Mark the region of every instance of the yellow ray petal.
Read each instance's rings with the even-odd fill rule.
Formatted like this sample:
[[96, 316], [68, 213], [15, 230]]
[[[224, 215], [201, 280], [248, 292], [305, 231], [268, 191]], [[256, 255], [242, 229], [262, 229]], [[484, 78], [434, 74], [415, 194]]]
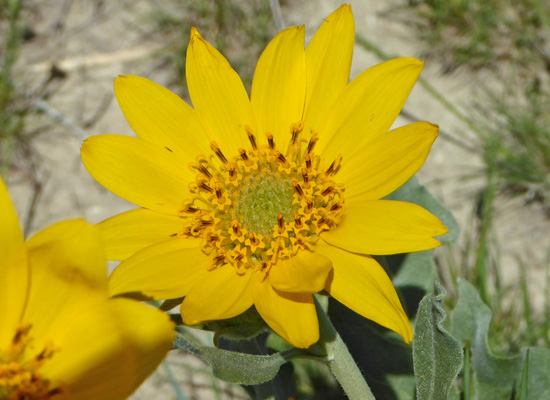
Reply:
[[404, 253], [426, 250], [439, 246], [440, 242], [432, 238], [447, 233], [447, 229], [438, 218], [416, 204], [398, 201], [385, 200], [359, 201], [354, 199], [346, 202], [346, 213], [340, 225], [334, 229], [323, 233], [321, 237], [330, 244], [352, 252], [364, 254], [381, 255]]
[[346, 159], [338, 173], [338, 178], [346, 187], [346, 201], [357, 196], [357, 199], [366, 200], [373, 200], [382, 198], [397, 189], [418, 171], [425, 161], [438, 132], [438, 126], [425, 122], [418, 122], [395, 129], [379, 136], [367, 146], [363, 147], [353, 156]]
[[174, 153], [165, 148], [140, 139], [118, 135], [100, 135], [91, 137], [85, 140], [81, 150], [83, 163], [90, 174], [103, 186], [117, 195], [142, 207], [168, 214], [177, 215], [183, 201], [190, 197], [188, 186], [188, 181], [194, 181], [194, 177], [187, 167], [188, 160], [183, 159]]
[[0, 255], [1, 259], [0, 270], [0, 327], [0, 349], [4, 348], [12, 338], [19, 323], [26, 301], [28, 285], [28, 269], [26, 251], [22, 232], [20, 228], [16, 212], [4, 182], [0, 176]]
[[350, 5], [342, 5], [325, 20], [317, 31], [306, 49], [307, 85], [306, 105], [304, 123], [304, 131], [309, 134], [311, 128], [317, 133], [322, 121], [348, 83], [353, 51], [355, 28], [353, 16]]
[[210, 271], [204, 276], [193, 286], [183, 301], [180, 309], [182, 318], [184, 323], [190, 325], [195, 325], [207, 321], [231, 318], [242, 313], [252, 306], [252, 287], [256, 281], [258, 275], [248, 272], [243, 275], [237, 275], [235, 269], [230, 265], [225, 265]]
[[181, 232], [184, 220], [175, 216], [163, 214], [145, 209], [141, 208], [119, 214], [104, 221], [99, 224], [103, 246], [108, 260], [122, 261], [139, 251], [155, 243], [171, 239], [178, 240], [177, 234]]
[[91, 301], [95, 301], [97, 297], [105, 298], [107, 294], [107, 268], [100, 240], [99, 229], [81, 219], [75, 219], [57, 223], [39, 232], [28, 240], [28, 246], [31, 280], [28, 302], [22, 321], [32, 324], [34, 330], [41, 332], [47, 337], [47, 333], [59, 322], [56, 316], [61, 315], [69, 317], [77, 313]]
[[315, 253], [307, 251], [301, 251], [295, 256], [285, 260], [279, 260], [276, 265], [272, 266], [269, 273], [269, 281], [271, 285], [279, 291], [290, 292], [313, 293], [319, 292], [324, 288], [327, 277], [332, 268], [331, 261], [325, 257]]
[[333, 261], [333, 272], [327, 281], [326, 290], [335, 298], [350, 309], [371, 320], [396, 332], [408, 343], [412, 340], [412, 329], [409, 321], [402, 307], [396, 292], [389, 278], [383, 269], [372, 257], [356, 255], [321, 242], [315, 249]]
[[262, 54], [256, 67], [253, 80], [251, 94], [251, 102], [257, 125], [257, 134], [261, 140], [265, 141], [265, 134], [269, 132], [274, 135], [275, 142], [280, 149], [286, 150], [291, 137], [291, 125], [302, 121], [304, 106], [306, 86], [306, 75], [304, 41], [304, 26], [300, 27], [290, 27], [281, 32], [271, 41]]
[[414, 58], [397, 58], [372, 67], [366, 70], [357, 77], [348, 85], [337, 99], [333, 107], [319, 128], [319, 140], [315, 151], [322, 156], [326, 163], [331, 163], [340, 153], [345, 160], [369, 143], [379, 135], [388, 131], [399, 113], [422, 69], [424, 63]]
[[319, 340], [319, 326], [315, 307], [312, 294], [282, 292], [274, 289], [267, 279], [260, 283], [256, 283], [253, 293], [254, 297], [254, 304], [258, 312], [269, 326], [279, 335], [295, 347], [302, 348], [307, 348]]
[[88, 286], [99, 290], [106, 291], [107, 283], [107, 269], [103, 250], [101, 246], [99, 229], [83, 219], [72, 219], [56, 223], [37, 233], [28, 240], [27, 245], [31, 262], [31, 273], [33, 278], [42, 269], [47, 269], [48, 273], [54, 273], [64, 280], [73, 277], [83, 282]]
[[109, 279], [109, 295], [114, 296], [124, 294], [138, 294], [154, 300], [171, 299], [185, 296], [192, 286], [207, 273], [206, 267], [210, 261], [199, 248], [200, 239], [179, 239], [160, 242], [148, 247], [129, 258], [115, 269]]
[[239, 148], [247, 148], [250, 143], [247, 136], [245, 127], [248, 126], [256, 133], [256, 128], [249, 98], [240, 78], [220, 52], [205, 41], [196, 29], [192, 28], [190, 41], [187, 52], [186, 67], [186, 74], [189, 92], [193, 105], [206, 132], [220, 147], [226, 157], [237, 156]]
[[54, 332], [52, 339], [59, 350], [39, 371], [55, 383], [61, 382], [65, 383], [66, 394], [59, 397], [60, 400], [119, 400], [127, 398], [159, 364], [171, 347], [174, 336], [173, 325], [166, 315], [151, 307], [126, 299], [105, 299], [86, 308], [71, 318], [61, 315], [64, 325]]
[[114, 88], [118, 103], [133, 131], [141, 138], [161, 146], [166, 146], [177, 152], [181, 152], [185, 158], [192, 162], [198, 154], [206, 154], [209, 150], [210, 141], [203, 129], [193, 108], [171, 91], [147, 79], [137, 76], [125, 75], [115, 79]]

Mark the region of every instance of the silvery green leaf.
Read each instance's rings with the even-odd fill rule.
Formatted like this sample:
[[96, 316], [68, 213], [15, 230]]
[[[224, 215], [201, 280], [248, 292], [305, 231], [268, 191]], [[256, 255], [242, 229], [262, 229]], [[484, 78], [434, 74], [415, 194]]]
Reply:
[[255, 355], [219, 349], [198, 344], [178, 331], [174, 344], [174, 348], [180, 349], [199, 357], [210, 365], [215, 376], [224, 381], [238, 384], [251, 385], [257, 385], [272, 380], [278, 372], [280, 367], [287, 361], [279, 352], [271, 355]]
[[[519, 354], [509, 357], [494, 354], [488, 346], [489, 328], [492, 315], [491, 310], [481, 299], [475, 288], [465, 280], [459, 280], [458, 284], [459, 294], [459, 301], [451, 314], [451, 333], [464, 344], [469, 340], [471, 347], [472, 381], [471, 394], [471, 400], [499, 399], [506, 400], [510, 399], [513, 393], [521, 393], [521, 385], [526, 359], [527, 349], [522, 349]], [[550, 349], [542, 348], [529, 348], [529, 354], [528, 369], [529, 373], [525, 380], [526, 400], [550, 399]]]
[[446, 400], [449, 389], [462, 368], [463, 356], [461, 344], [446, 331], [442, 324], [446, 317], [445, 312], [442, 307], [441, 302], [445, 295], [444, 289], [436, 281], [433, 293], [428, 295], [421, 301], [417, 315], [415, 333], [413, 341], [413, 360], [418, 400]]
[[[422, 289], [424, 293], [431, 291], [434, 283], [438, 278], [433, 259], [433, 250], [426, 250], [428, 251], [423, 251], [411, 253], [404, 255], [397, 272], [393, 279], [393, 283], [395, 286], [400, 288], [413, 287]], [[393, 261], [392, 257], [387, 257], [388, 263], [392, 263]]]

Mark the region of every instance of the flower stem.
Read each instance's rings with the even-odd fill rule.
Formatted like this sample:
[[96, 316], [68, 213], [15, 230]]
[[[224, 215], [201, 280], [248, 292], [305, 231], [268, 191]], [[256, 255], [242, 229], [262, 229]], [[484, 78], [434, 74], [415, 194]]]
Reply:
[[320, 339], [316, 346], [323, 346], [328, 358], [328, 365], [332, 373], [343, 389], [350, 400], [376, 400], [359, 369], [348, 350], [348, 349], [317, 300], [315, 299], [320, 328]]

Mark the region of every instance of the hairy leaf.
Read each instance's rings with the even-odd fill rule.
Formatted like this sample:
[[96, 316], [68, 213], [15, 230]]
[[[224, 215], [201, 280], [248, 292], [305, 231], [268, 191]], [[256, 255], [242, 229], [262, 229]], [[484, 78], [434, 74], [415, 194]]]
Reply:
[[415, 333], [413, 343], [413, 361], [417, 391], [417, 399], [422, 400], [445, 400], [452, 384], [462, 367], [463, 355], [461, 344], [448, 333], [442, 325], [447, 315], [440, 304], [446, 293], [437, 281], [434, 286], [434, 293], [428, 295], [421, 301], [417, 315]]
[[257, 385], [271, 380], [275, 377], [281, 366], [288, 361], [279, 353], [269, 355], [254, 355], [219, 349], [201, 345], [189, 338], [178, 332], [174, 344], [174, 348], [181, 349], [194, 355], [200, 358], [209, 364], [212, 368], [214, 375], [218, 378], [227, 382], [248, 385]]
[[[527, 349], [522, 349], [520, 354], [510, 357], [493, 354], [488, 345], [489, 328], [492, 315], [490, 309], [481, 299], [475, 288], [465, 280], [459, 280], [459, 302], [451, 314], [451, 332], [464, 346], [468, 340], [471, 345], [472, 382], [471, 395], [471, 400], [483, 400], [487, 399], [506, 400], [512, 398], [512, 393], [520, 393], [523, 373], [526, 362]], [[550, 349], [540, 348], [529, 348], [528, 374], [525, 378], [526, 384], [524, 388], [528, 400], [550, 399]]]
[[[433, 250], [429, 250], [406, 254], [399, 265], [399, 269], [393, 279], [393, 282], [396, 287], [414, 287], [422, 289], [425, 292], [429, 292], [433, 287], [434, 283], [438, 278], [433, 259]], [[392, 257], [387, 257], [388, 263], [391, 265], [393, 261]]]

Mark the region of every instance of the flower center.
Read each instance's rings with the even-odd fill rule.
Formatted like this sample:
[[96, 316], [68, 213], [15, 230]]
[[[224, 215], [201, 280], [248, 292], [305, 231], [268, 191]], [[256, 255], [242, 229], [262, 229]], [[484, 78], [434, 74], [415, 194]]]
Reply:
[[279, 213], [283, 213], [283, 218], [288, 221], [292, 219], [294, 212], [297, 211], [297, 206], [292, 204], [294, 191], [291, 179], [285, 174], [267, 168], [261, 173], [255, 173], [244, 177], [239, 187], [235, 207], [237, 219], [250, 232], [254, 233], [269, 234], [277, 223], [277, 218]]
[[189, 166], [197, 172], [195, 183], [189, 184], [193, 198], [184, 201], [180, 214], [184, 221], [183, 231], [172, 235], [177, 236], [202, 238], [201, 249], [212, 258], [211, 269], [227, 264], [232, 264], [239, 275], [245, 273], [251, 268], [265, 272], [264, 277], [278, 260], [292, 257], [300, 251], [311, 251], [321, 232], [331, 229], [338, 225], [344, 214], [343, 186], [336, 183], [333, 178], [340, 168], [341, 156], [323, 171], [320, 167], [320, 157], [312, 152], [318, 137], [315, 133], [302, 151], [302, 146], [307, 142], [298, 138], [303, 128], [301, 124], [293, 124], [290, 129], [292, 137], [284, 155], [278, 150], [271, 133], [266, 134], [267, 145], [259, 145], [253, 132], [246, 126], [246, 131], [252, 148], [238, 150], [239, 155], [229, 159], [215, 142], [211, 143], [212, 155], [208, 158], [201, 155]]
[[43, 364], [52, 357], [57, 350], [49, 343], [45, 345], [43, 349], [33, 356], [29, 358], [28, 351], [35, 351], [32, 344], [32, 337], [29, 336], [32, 326], [28, 324], [21, 324], [18, 328], [12, 340], [12, 343], [3, 351], [0, 350], [0, 399], [13, 400], [25, 399], [26, 400], [47, 400], [63, 391], [61, 386], [52, 387], [50, 381], [41, 376], [38, 371]]

